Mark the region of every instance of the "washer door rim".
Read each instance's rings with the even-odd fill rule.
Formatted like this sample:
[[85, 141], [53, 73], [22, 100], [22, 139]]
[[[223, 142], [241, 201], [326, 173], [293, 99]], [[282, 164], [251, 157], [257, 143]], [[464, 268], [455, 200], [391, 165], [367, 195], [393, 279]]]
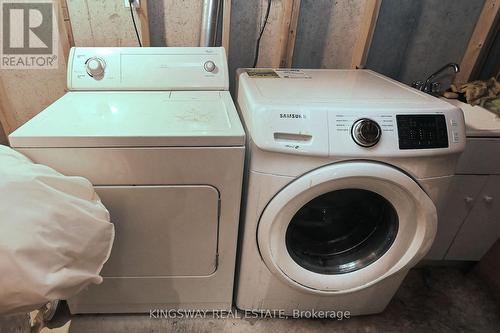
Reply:
[[[257, 243], [262, 260], [273, 274], [288, 285], [307, 293], [326, 295], [349, 293], [369, 287], [394, 274], [407, 270], [416, 264], [429, 250], [435, 237], [437, 226], [437, 215], [434, 203], [413, 179], [401, 171], [391, 166], [376, 162], [350, 161], [331, 164], [314, 170], [298, 178], [286, 186], [271, 199], [260, 217], [257, 232]], [[396, 208], [400, 225], [396, 239], [385, 254], [369, 265], [356, 271], [339, 275], [331, 275], [315, 273], [306, 269], [293, 260], [288, 252], [285, 241], [286, 230], [296, 212], [308, 202], [322, 194], [341, 189], [351, 189], [354, 188], [364, 189], [377, 193], [386, 199]]]

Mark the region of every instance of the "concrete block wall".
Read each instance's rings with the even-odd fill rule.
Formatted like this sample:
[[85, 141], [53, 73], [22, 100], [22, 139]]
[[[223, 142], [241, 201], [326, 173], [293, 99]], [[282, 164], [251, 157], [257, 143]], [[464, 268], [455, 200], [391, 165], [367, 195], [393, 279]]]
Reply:
[[161, 47], [164, 46], [197, 46], [199, 42], [199, 35], [202, 11], [202, 1], [190, 0], [161, 0], [157, 1], [148, 1], [148, 11], [150, 26], [151, 46]]
[[[383, 0], [368, 57], [366, 67], [382, 73], [410, 85], [411, 81], [424, 79], [445, 64], [451, 62], [460, 63], [481, 11], [485, 0], [439, 0], [422, 0], [418, 1], [406, 0]], [[444, 83], [449, 83], [452, 78], [449, 74]]]
[[356, 42], [362, 17], [365, 0], [334, 1], [326, 0], [302, 0], [301, 5], [296, 42], [294, 51], [293, 66], [299, 68], [350, 68], [352, 53]]
[[[408, 84], [415, 80], [423, 79], [448, 62], [460, 62], [483, 6], [485, 0], [418, 0], [383, 0], [368, 57], [365, 67], [371, 69]], [[363, 11], [366, 0], [302, 0], [301, 4], [293, 62], [294, 68], [349, 68], [354, 47], [361, 23]], [[267, 0], [233, 0], [229, 62], [231, 72], [240, 67], [252, 66], [255, 44]], [[258, 64], [265, 66], [268, 55], [273, 52], [273, 24], [276, 25], [276, 15], [271, 11], [270, 20], [261, 45], [261, 57], [264, 61]], [[442, 77], [443, 84], [447, 86], [453, 77], [450, 73]], [[278, 12], [283, 0], [273, 0], [273, 6]]]
[[[130, 8], [125, 8], [123, 0], [83, 0], [66, 0], [71, 21], [75, 45], [80, 46], [138, 46], [130, 15]], [[139, 33], [141, 28], [137, 18], [136, 20]]]

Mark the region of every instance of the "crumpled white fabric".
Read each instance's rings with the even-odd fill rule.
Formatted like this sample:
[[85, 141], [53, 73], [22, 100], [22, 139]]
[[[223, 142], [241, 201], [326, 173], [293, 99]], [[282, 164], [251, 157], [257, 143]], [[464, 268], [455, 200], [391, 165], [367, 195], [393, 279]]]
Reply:
[[104, 264], [109, 258], [114, 238], [114, 226], [109, 221], [109, 213], [100, 200], [89, 181], [81, 177], [67, 177], [46, 166], [32, 163], [28, 158], [7, 147], [0, 145], [0, 314], [4, 314], [34, 310], [49, 301], [57, 299], [67, 299], [76, 294], [91, 283], [101, 284], [102, 278], [99, 274]]

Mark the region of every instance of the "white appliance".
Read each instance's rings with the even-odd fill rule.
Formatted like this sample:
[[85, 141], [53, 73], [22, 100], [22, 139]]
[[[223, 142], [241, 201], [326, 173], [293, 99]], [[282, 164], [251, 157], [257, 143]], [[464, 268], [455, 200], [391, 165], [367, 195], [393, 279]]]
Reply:
[[458, 108], [371, 71], [363, 70], [240, 70], [238, 76], [237, 105], [247, 130], [248, 144], [248, 172], [246, 182], [244, 217], [241, 227], [240, 261], [237, 279], [236, 304], [240, 309], [281, 310], [294, 316], [301, 310], [349, 311], [355, 315], [380, 312], [385, 308], [407, 273], [430, 249], [438, 227], [436, 205], [444, 196], [457, 160], [465, 145], [465, 132], [463, 114]]
[[66, 175], [78, 175], [90, 179], [109, 212], [116, 229], [115, 243], [109, 260], [102, 271], [104, 283], [89, 288], [68, 302], [72, 313], [148, 312], [152, 309], [231, 309], [245, 144], [244, 131], [228, 90], [228, 72], [224, 48], [72, 48], [69, 56], [68, 81], [69, 92], [9, 136], [11, 146], [38, 163], [45, 164]]

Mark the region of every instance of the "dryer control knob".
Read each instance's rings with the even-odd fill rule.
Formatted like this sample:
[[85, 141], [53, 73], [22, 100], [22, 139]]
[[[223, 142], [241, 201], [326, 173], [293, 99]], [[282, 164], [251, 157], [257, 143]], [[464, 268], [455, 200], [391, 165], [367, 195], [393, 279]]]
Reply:
[[204, 67], [205, 71], [210, 72], [208, 73], [214, 72], [215, 68], [216, 70], [216, 63], [210, 60], [204, 63]]
[[86, 70], [88, 75], [96, 79], [100, 79], [104, 76], [105, 68], [106, 65], [104, 60], [102, 58], [96, 57], [91, 57], [85, 62]]
[[354, 141], [359, 145], [363, 147], [371, 147], [378, 143], [380, 139], [382, 132], [380, 127], [374, 120], [363, 118], [356, 121], [353, 125], [351, 130], [351, 134]]

